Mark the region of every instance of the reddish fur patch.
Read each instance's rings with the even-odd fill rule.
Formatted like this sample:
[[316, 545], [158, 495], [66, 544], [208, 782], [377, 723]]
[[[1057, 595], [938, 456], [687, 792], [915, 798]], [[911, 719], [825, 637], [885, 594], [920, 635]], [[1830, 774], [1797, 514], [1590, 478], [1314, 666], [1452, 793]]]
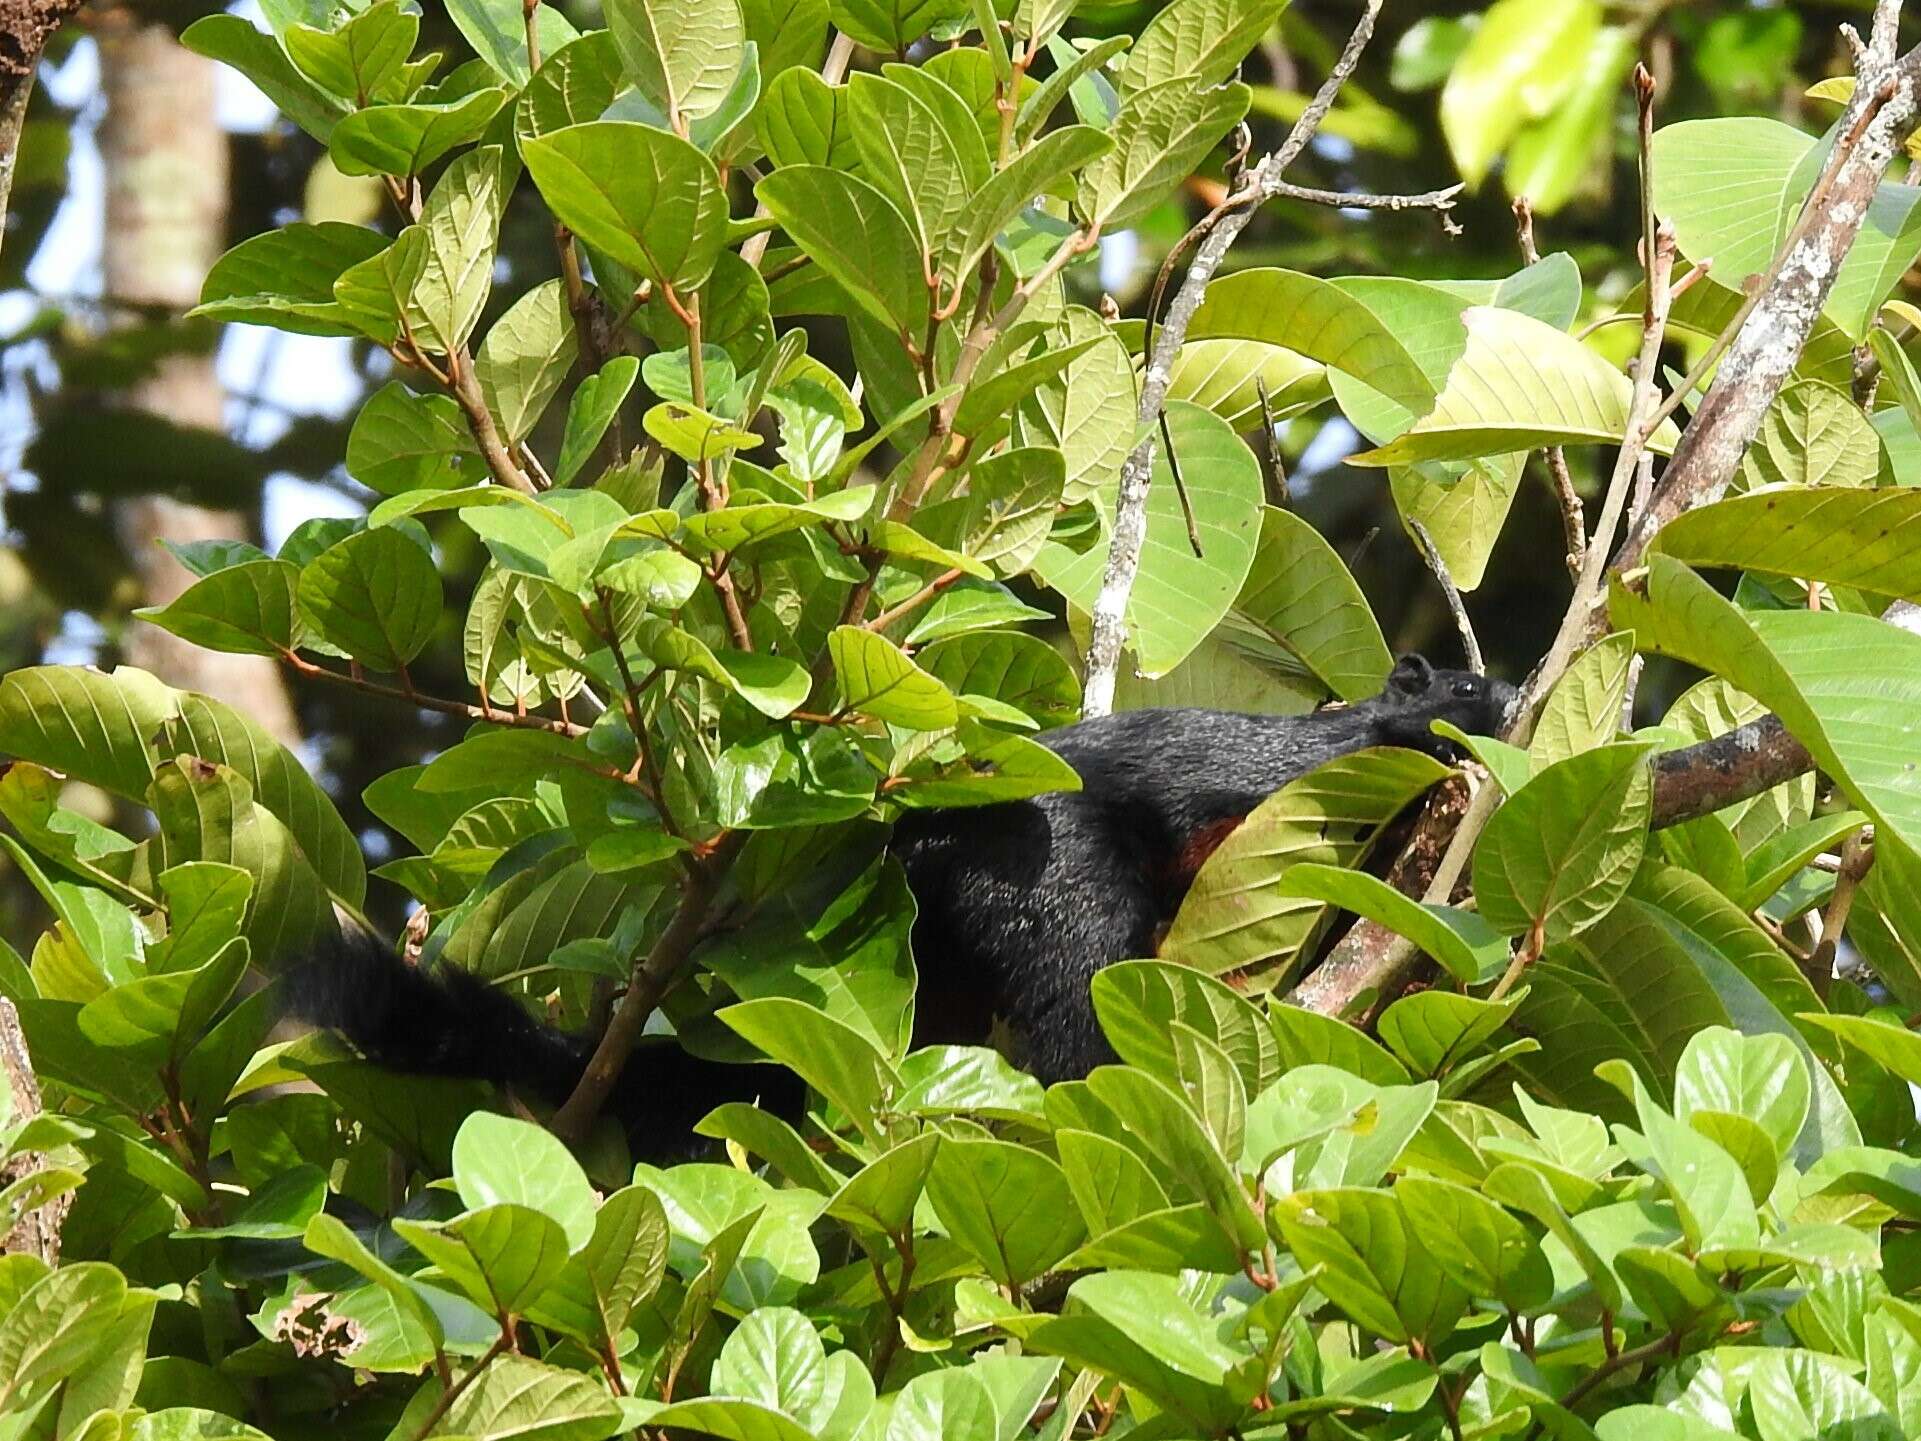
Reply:
[[1174, 864], [1177, 877], [1184, 881], [1191, 880], [1208, 858], [1245, 820], [1245, 816], [1228, 816], [1202, 827], [1189, 836]]

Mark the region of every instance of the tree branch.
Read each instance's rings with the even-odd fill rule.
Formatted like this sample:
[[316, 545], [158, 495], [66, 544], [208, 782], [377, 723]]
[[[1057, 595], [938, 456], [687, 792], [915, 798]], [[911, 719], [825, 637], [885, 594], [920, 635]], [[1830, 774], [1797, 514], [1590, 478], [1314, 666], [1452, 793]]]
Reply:
[[[1787, 731], [1779, 719], [1770, 715], [1693, 746], [1657, 755], [1653, 760], [1652, 829], [1677, 825], [1756, 796], [1812, 769], [1812, 756]], [[1373, 921], [1359, 920], [1288, 996], [1288, 1003], [1325, 1014], [1355, 1017], [1396, 994], [1418, 976], [1427, 962], [1411, 942]], [[1409, 842], [1388, 873], [1388, 882], [1407, 895], [1427, 894], [1429, 899], [1450, 899], [1453, 886], [1436, 898], [1433, 886], [1450, 839], [1468, 809], [1467, 788], [1457, 783], [1443, 786], [1430, 797]]]
[[553, 1117], [550, 1129], [572, 1145], [583, 1143], [642, 1036], [652, 1012], [689, 962], [725, 876], [746, 841], [746, 832], [725, 832], [705, 856], [691, 864], [676, 913], [645, 956], [635, 961], [629, 985], [572, 1094]]
[[1637, 565], [1653, 535], [1671, 518], [1723, 494], [1770, 406], [1796, 363], [1901, 141], [1916, 117], [1921, 64], [1916, 51], [1895, 59], [1894, 36], [1899, 0], [1880, 0], [1871, 41], [1857, 50], [1856, 85], [1842, 119], [1836, 144], [1791, 233], [1768, 272], [1640, 518], [1614, 558], [1617, 571]]
[[45, 46], [64, 22], [80, 9], [82, 0], [27, 0], [8, 7], [0, 31], [0, 248], [4, 247], [5, 224], [20, 143], [36, 70]]
[[[1160, 414], [1171, 380], [1172, 368], [1192, 318], [1233, 243], [1264, 201], [1279, 196], [1342, 205], [1379, 201], [1379, 208], [1403, 208], [1419, 205], [1446, 213], [1453, 203], [1452, 192], [1438, 191], [1417, 197], [1350, 197], [1288, 185], [1282, 175], [1310, 142], [1370, 41], [1383, 0], [1370, 0], [1334, 67], [1283, 143], [1244, 175], [1233, 193], [1192, 231], [1205, 236], [1146, 358], [1138, 415], [1145, 428]], [[1124, 636], [1126, 606], [1139, 566], [1146, 528], [1146, 503], [1156, 449], [1151, 428], [1124, 463], [1101, 588], [1095, 603], [1085, 669], [1083, 714], [1091, 718], [1110, 712]]]
[[1461, 638], [1468, 668], [1476, 674], [1485, 674], [1485, 663], [1480, 645], [1459, 590], [1427, 527], [1416, 518], [1410, 522], [1425, 562], [1441, 586], [1451, 614]]
[[361, 676], [335, 671], [308, 660], [291, 651], [282, 651], [279, 658], [302, 676], [329, 682], [372, 696], [401, 702], [423, 710], [506, 726], [542, 730], [569, 738], [586, 735], [588, 728], [562, 720], [470, 704], [370, 681]]

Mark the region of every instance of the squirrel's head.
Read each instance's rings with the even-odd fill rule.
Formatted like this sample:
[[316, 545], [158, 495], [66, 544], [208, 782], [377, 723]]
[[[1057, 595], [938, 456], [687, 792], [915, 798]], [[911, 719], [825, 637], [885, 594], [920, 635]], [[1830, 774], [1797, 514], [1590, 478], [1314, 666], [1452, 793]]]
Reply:
[[1446, 720], [1470, 735], [1497, 735], [1517, 694], [1514, 687], [1500, 680], [1466, 671], [1435, 668], [1418, 653], [1400, 657], [1376, 702], [1389, 743], [1435, 753], [1451, 754], [1453, 748], [1429, 729], [1434, 720]]

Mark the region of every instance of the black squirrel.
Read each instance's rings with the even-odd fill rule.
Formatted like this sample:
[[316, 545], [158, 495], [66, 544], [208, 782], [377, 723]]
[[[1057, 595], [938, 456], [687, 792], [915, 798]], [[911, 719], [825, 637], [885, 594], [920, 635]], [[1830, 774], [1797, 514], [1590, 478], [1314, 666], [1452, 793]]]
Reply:
[[1037, 737], [1081, 775], [1083, 789], [983, 807], [909, 813], [897, 823], [892, 843], [920, 909], [911, 939], [918, 972], [916, 1043], [979, 1041], [996, 1019], [1007, 1025], [1016, 1061], [1045, 1082], [1078, 1078], [1115, 1057], [1097, 1023], [1088, 987], [1096, 970], [1119, 960], [1150, 957], [1205, 858], [1255, 807], [1286, 784], [1332, 758], [1372, 746], [1399, 746], [1451, 758], [1454, 748], [1429, 727], [1442, 719], [1471, 734], [1496, 733], [1516, 693], [1511, 685], [1470, 673], [1435, 668], [1419, 655], [1400, 659], [1379, 695], [1362, 702], [1284, 718], [1199, 709], [1143, 709], [1089, 720]]
[[[914, 1044], [985, 1044], [996, 1018], [1009, 1026], [1017, 1061], [1045, 1082], [1078, 1077], [1114, 1057], [1096, 1023], [1088, 987], [1094, 972], [1115, 961], [1152, 955], [1156, 935], [1174, 913], [1205, 856], [1267, 796], [1329, 759], [1371, 746], [1401, 746], [1448, 757], [1453, 747], [1429, 728], [1438, 719], [1479, 735], [1499, 730], [1514, 688], [1467, 672], [1439, 670], [1412, 654], [1399, 660], [1381, 693], [1363, 702], [1282, 718], [1197, 709], [1144, 709], [1085, 721], [1037, 738], [1081, 774], [1083, 789], [974, 808], [911, 812], [898, 821], [891, 843], [919, 907], [911, 939], [919, 973]], [[290, 977], [288, 1014], [340, 1033], [370, 1059], [398, 1071], [492, 1080], [559, 1103], [581, 1075], [594, 1043], [538, 1021], [518, 1000], [456, 967], [416, 968], [365, 932], [352, 932]], [[648, 1040], [627, 1066], [606, 1108], [623, 1122], [636, 1153], [653, 1159], [686, 1152], [693, 1123], [724, 1100], [756, 1100], [775, 1113], [797, 1116], [804, 1088], [784, 1067], [706, 1061], [665, 1038]]]

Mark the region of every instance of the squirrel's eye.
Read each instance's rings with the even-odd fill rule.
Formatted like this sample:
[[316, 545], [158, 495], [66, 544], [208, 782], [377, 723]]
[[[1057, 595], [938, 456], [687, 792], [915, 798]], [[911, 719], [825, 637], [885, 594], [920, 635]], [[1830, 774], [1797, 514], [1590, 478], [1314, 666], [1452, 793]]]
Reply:
[[1456, 682], [1453, 687], [1454, 694], [1461, 697], [1471, 697], [1479, 693], [1480, 687], [1479, 681], [1474, 679], [1465, 679]]

